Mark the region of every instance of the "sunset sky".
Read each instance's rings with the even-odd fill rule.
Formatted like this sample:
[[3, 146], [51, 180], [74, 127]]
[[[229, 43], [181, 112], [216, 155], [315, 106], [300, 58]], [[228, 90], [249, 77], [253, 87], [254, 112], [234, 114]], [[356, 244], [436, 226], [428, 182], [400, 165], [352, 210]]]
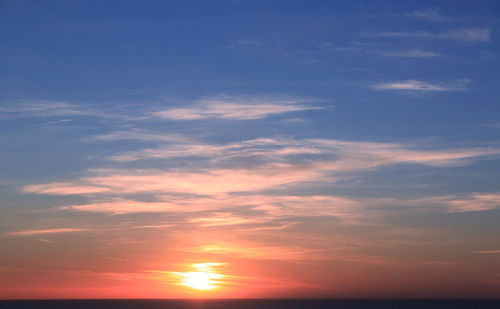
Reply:
[[500, 1], [345, 1], [209, 0], [205, 1], [109, 0], [0, 0], [0, 298], [167, 298], [322, 297], [342, 298], [417, 297], [499, 297], [500, 293], [500, 31]]

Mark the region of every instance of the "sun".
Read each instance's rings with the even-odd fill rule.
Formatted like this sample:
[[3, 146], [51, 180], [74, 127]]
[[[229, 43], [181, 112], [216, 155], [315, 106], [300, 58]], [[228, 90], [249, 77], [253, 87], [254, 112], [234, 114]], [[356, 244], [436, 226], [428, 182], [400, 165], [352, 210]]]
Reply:
[[207, 272], [187, 272], [189, 273], [184, 273], [182, 277], [184, 277], [181, 283], [182, 285], [190, 287], [194, 289], [201, 290], [212, 290], [218, 287], [218, 283], [217, 279], [223, 278], [223, 275]]
[[199, 263], [197, 264], [190, 264], [193, 271], [189, 272], [177, 272], [174, 274], [178, 277], [179, 281], [177, 284], [198, 290], [203, 290], [207, 291], [216, 289], [222, 284], [221, 280], [226, 276], [215, 272], [214, 267], [222, 265], [224, 263]]

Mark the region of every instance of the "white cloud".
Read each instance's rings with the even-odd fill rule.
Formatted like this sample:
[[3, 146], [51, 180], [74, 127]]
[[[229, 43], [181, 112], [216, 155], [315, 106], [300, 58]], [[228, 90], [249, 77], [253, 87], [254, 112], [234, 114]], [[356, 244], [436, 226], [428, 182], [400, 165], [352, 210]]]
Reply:
[[87, 141], [107, 141], [130, 140], [149, 141], [172, 142], [180, 143], [185, 142], [193, 142], [193, 138], [184, 135], [178, 134], [155, 132], [146, 130], [136, 129], [131, 130], [115, 131], [109, 133], [91, 136], [84, 139]]
[[358, 53], [371, 54], [379, 56], [401, 58], [433, 58], [442, 56], [441, 54], [433, 51], [421, 49], [404, 49], [394, 50], [370, 48], [355, 46], [332, 46], [327, 49], [341, 52], [354, 53]]
[[406, 16], [411, 17], [427, 20], [429, 21], [442, 22], [449, 22], [456, 21], [457, 19], [443, 15], [441, 14], [437, 8], [426, 8], [421, 10], [417, 10]]
[[431, 51], [419, 49], [409, 49], [407, 50], [400, 50], [388, 51], [390, 50], [382, 51], [377, 51], [377, 53], [383, 56], [389, 57], [410, 58], [433, 58], [441, 56], [439, 53]]
[[34, 101], [36, 102], [21, 103], [14, 105], [0, 107], [0, 112], [7, 113], [12, 113], [28, 115], [35, 116], [63, 116], [80, 115], [84, 115], [93, 114], [92, 112], [82, 109], [80, 106], [63, 102], [51, 101]]
[[[16, 118], [39, 117], [72, 117], [85, 116], [111, 119], [132, 120], [141, 120], [141, 118], [136, 118], [130, 117], [125, 114], [108, 111], [102, 109], [91, 105], [76, 104], [56, 101], [48, 101], [39, 100], [35, 101], [31, 101], [11, 103], [6, 104], [0, 108], [0, 112], [9, 117]], [[67, 122], [71, 122], [73, 120], [69, 118], [65, 118], [54, 121], [48, 122], [48, 124], [55, 124]]]
[[461, 91], [466, 90], [468, 86], [473, 82], [468, 79], [461, 79], [457, 80], [448, 82], [440, 82], [436, 83], [416, 80], [407, 80], [388, 82], [378, 83], [370, 86], [370, 88], [383, 91], [385, 90], [408, 91], [431, 92], [454, 91]]
[[365, 33], [366, 36], [382, 38], [386, 37], [387, 38], [417, 38], [440, 39], [448, 39], [460, 41], [473, 43], [474, 42], [489, 42], [491, 33], [490, 29], [486, 28], [471, 28], [469, 29], [460, 29], [437, 33], [433, 32], [421, 31], [411, 31], [391, 32], [369, 33]]

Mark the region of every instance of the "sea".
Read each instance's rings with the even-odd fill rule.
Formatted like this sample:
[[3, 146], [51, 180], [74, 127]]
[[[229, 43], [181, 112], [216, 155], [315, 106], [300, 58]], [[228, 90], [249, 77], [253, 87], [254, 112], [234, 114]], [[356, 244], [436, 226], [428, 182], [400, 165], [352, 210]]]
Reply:
[[321, 309], [325, 308], [340, 309], [417, 309], [436, 309], [440, 308], [465, 309], [500, 309], [500, 300], [446, 300], [442, 299], [436, 300], [387, 300], [377, 299], [378, 300], [333, 299], [229, 299], [224, 300], [6, 300], [0, 301], [0, 309], [103, 309], [107, 308], [112, 309], [300, 309]]

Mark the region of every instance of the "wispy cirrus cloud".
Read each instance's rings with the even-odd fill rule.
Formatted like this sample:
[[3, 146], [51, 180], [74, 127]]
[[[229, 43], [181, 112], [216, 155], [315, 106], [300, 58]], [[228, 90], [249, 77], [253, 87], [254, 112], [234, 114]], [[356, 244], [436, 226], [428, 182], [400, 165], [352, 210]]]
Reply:
[[274, 115], [292, 112], [323, 109], [320, 107], [307, 104], [301, 100], [294, 99], [288, 100], [280, 100], [264, 98], [240, 98], [222, 97], [220, 98], [199, 100], [189, 107], [179, 107], [171, 108], [155, 112], [151, 114], [151, 116], [165, 119], [180, 120], [217, 119], [229, 119], [244, 120], [259, 119]]
[[490, 210], [500, 208], [500, 193], [475, 193], [465, 198], [449, 201], [450, 208], [449, 212], [460, 212], [481, 211]]
[[438, 39], [446, 39], [472, 43], [490, 42], [491, 30], [488, 28], [469, 28], [467, 29], [458, 29], [445, 32], [412, 31], [387, 32], [369, 33], [362, 34], [369, 37], [380, 38], [415, 38]]
[[91, 115], [95, 113], [91, 111], [83, 109], [81, 106], [64, 102], [52, 101], [35, 101], [31, 102], [23, 102], [16, 104], [11, 104], [6, 106], [0, 107], [0, 112], [4, 113], [13, 114], [21, 114], [35, 116], [60, 116], [83, 115]]
[[383, 82], [374, 84], [369, 87], [373, 89], [381, 91], [404, 91], [427, 92], [434, 92], [457, 91], [461, 91], [466, 90], [472, 81], [468, 79], [460, 79], [455, 81], [443, 82], [431, 82], [415, 80], [405, 80], [389, 82]]
[[335, 183], [337, 177], [352, 177], [352, 172], [367, 171], [385, 166], [399, 164], [413, 164], [442, 167], [467, 164], [471, 161], [500, 155], [500, 150], [495, 148], [471, 148], [442, 150], [419, 150], [407, 145], [392, 143], [345, 141], [326, 139], [276, 139], [264, 138], [220, 145], [202, 144], [189, 144], [165, 146], [159, 149], [148, 149], [119, 155], [111, 158], [120, 161], [131, 161], [147, 159], [166, 159], [178, 157], [197, 157], [197, 168], [172, 169], [168, 170], [150, 169], [105, 169], [89, 170], [88, 176], [70, 182], [39, 184], [25, 186], [22, 192], [55, 195], [110, 194], [116, 193], [127, 194], [143, 192], [164, 193], [172, 192], [189, 194], [210, 195], [240, 192], [251, 192], [285, 187], [294, 184], [308, 182], [322, 182]]
[[[296, 196], [290, 195], [266, 195], [246, 194], [244, 195], [230, 195], [194, 196], [188, 197], [159, 195], [156, 202], [149, 202], [121, 199], [114, 199], [107, 201], [100, 201], [59, 207], [60, 210], [115, 214], [146, 213], [175, 213], [179, 214], [194, 213], [206, 211], [215, 211], [210, 215], [202, 215], [187, 220], [191, 223], [197, 223], [203, 226], [236, 225], [254, 225], [254, 228], [267, 228], [264, 223], [269, 223], [278, 218], [319, 216], [337, 217], [352, 220], [361, 217], [358, 212], [362, 203], [351, 198], [321, 195]], [[252, 209], [261, 215], [257, 216], [238, 213], [238, 209]]]
[[266, 217], [261, 217], [257, 218], [253, 217], [248, 217], [236, 216], [231, 213], [227, 213], [217, 212], [207, 217], [200, 217], [189, 219], [189, 222], [196, 223], [200, 224], [200, 226], [209, 227], [221, 226], [236, 225], [242, 225], [257, 224], [262, 223], [267, 221]]
[[386, 143], [351, 141], [328, 139], [301, 139], [279, 138], [258, 138], [256, 139], [224, 144], [216, 144], [194, 143], [174, 144], [118, 154], [110, 157], [109, 159], [124, 162], [149, 159], [166, 159], [180, 157], [199, 157], [206, 162], [210, 163], [251, 158], [260, 158], [259, 164], [266, 168], [273, 167], [273, 164], [277, 164], [283, 168], [287, 165], [291, 166], [308, 166], [312, 169], [317, 165], [326, 170], [345, 171], [372, 168], [385, 165], [404, 163], [410, 163], [439, 166], [459, 164], [464, 160], [499, 154], [500, 150], [493, 148], [469, 148], [446, 150], [420, 150], [408, 145], [393, 143]]
[[428, 50], [418, 49], [406, 49], [402, 50], [387, 50], [375, 51], [375, 53], [382, 55], [382, 56], [400, 58], [433, 58], [442, 56], [440, 53]]
[[[471, 193], [428, 196], [414, 199], [390, 198], [378, 198], [370, 199], [369, 203], [373, 205], [373, 207], [388, 207], [390, 208], [394, 206], [416, 208], [426, 208], [431, 211], [436, 211], [449, 213], [468, 212], [475, 212], [492, 210], [496, 209], [500, 209], [500, 193], [496, 192], [485, 193], [471, 192]], [[362, 202], [366, 203], [368, 201], [361, 199]]]
[[[125, 194], [140, 193], [168, 193], [172, 192], [179, 193], [205, 195], [213, 195], [234, 192], [241, 192], [258, 191], [315, 178], [318, 173], [317, 169], [309, 169], [305, 166], [297, 166], [289, 164], [275, 164], [271, 166], [266, 166], [255, 169], [209, 169], [197, 171], [184, 170], [178, 171], [148, 170], [124, 170], [114, 169], [94, 170], [92, 176], [86, 177], [75, 182], [76, 187], [86, 184], [92, 187], [102, 188], [102, 192], [109, 192]], [[33, 190], [33, 186], [27, 186], [24, 191], [30, 193], [35, 193], [59, 195], [75, 194], [72, 187], [65, 187], [58, 191], [54, 189], [53, 191]]]
[[305, 145], [308, 143], [295, 142], [290, 140], [271, 138], [257, 138], [255, 139], [225, 144], [209, 144], [200, 142], [196, 143], [174, 143], [156, 148], [148, 148], [135, 151], [125, 152], [108, 157], [109, 160], [125, 162], [148, 159], [163, 159], [179, 157], [190, 157], [195, 156], [202, 157], [225, 158], [243, 156], [255, 156], [262, 155], [269, 156], [273, 155], [278, 156], [297, 154], [310, 154], [319, 153], [319, 149], [315, 149], [313, 145]]
[[458, 21], [458, 19], [452, 17], [446, 16], [440, 13], [439, 9], [434, 7], [435, 8], [425, 8], [420, 10], [416, 10], [411, 13], [406, 15], [407, 16], [409, 17], [421, 19], [429, 21], [440, 22], [451, 22]]
[[51, 195], [71, 195], [92, 194], [99, 193], [108, 192], [111, 190], [109, 188], [103, 187], [84, 184], [78, 184], [73, 182], [69, 183], [58, 182], [54, 183], [35, 185], [31, 185], [23, 187], [22, 191], [26, 193], [46, 194]]
[[[110, 110], [116, 107], [109, 106], [105, 108], [97, 106], [93, 104], [78, 104], [58, 101], [36, 100], [29, 100], [31, 101], [9, 102], [0, 107], [0, 115], [4, 117], [15, 118], [44, 117], [80, 117], [84, 116], [89, 117], [93, 117], [105, 119], [126, 120], [140, 120], [145, 118], [141, 118], [136, 115], [131, 116], [126, 113], [112, 111]], [[70, 118], [64, 118], [48, 122], [48, 124], [56, 124], [74, 121]]]
[[491, 35], [491, 30], [487, 28], [472, 28], [468, 29], [460, 29], [443, 32], [414, 31], [381, 32], [366, 33], [363, 35], [376, 38], [412, 38], [435, 39], [444, 39], [453, 40], [471, 43], [476, 43], [489, 42]]
[[89, 231], [88, 229], [76, 228], [54, 228], [52, 229], [47, 229], [29, 230], [25, 230], [9, 232], [7, 233], [8, 235], [25, 236], [41, 235], [45, 234], [64, 233], [80, 232]]
[[481, 250], [477, 251], [473, 251], [473, 253], [484, 254], [500, 254], [500, 250]]
[[444, 56], [437, 52], [425, 49], [414, 48], [408, 49], [379, 49], [371, 47], [369, 48], [365, 47], [361, 44], [358, 43], [359, 46], [337, 46], [330, 44], [326, 44], [328, 49], [334, 51], [350, 53], [361, 53], [374, 55], [379, 56], [397, 58], [422, 58], [427, 59], [439, 57]]
[[154, 141], [159, 142], [173, 142], [177, 143], [188, 142], [192, 143], [194, 140], [193, 138], [185, 135], [179, 134], [153, 132], [148, 130], [140, 129], [133, 129], [127, 130], [115, 131], [103, 134], [95, 135], [85, 138], [85, 141], [100, 141], [107, 142], [111, 141], [128, 140], [134, 140], [152, 142]]

